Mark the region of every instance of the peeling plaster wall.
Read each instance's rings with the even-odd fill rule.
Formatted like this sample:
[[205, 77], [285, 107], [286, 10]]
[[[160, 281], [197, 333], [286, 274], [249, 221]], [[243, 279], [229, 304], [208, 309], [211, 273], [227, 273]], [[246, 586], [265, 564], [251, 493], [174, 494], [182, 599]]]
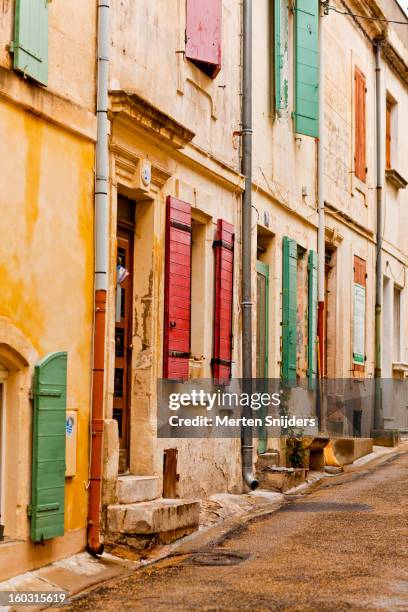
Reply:
[[[5, 408], [7, 421], [5, 499], [5, 533], [14, 540], [0, 549], [0, 580], [82, 550], [86, 542], [90, 399], [93, 302], [93, 224], [95, 105], [95, 59], [96, 3], [50, 3], [49, 56], [49, 85], [46, 89], [10, 70], [11, 59], [6, 47], [13, 38], [14, 0], [1, 0], [0, 5], [0, 145], [0, 293], [0, 360], [7, 369], [7, 359], [2, 352], [8, 344], [26, 359], [9, 374]], [[31, 425], [32, 405], [29, 398], [34, 366], [38, 359], [53, 351], [68, 351], [67, 409], [78, 410], [77, 474], [66, 479], [65, 512], [65, 535], [36, 546], [29, 540], [29, 520], [26, 514], [31, 492]], [[12, 330], [21, 337], [21, 349], [14, 343]]]
[[239, 170], [239, 151], [232, 133], [240, 129], [240, 54], [241, 6], [234, 0], [223, 0], [222, 35], [222, 69], [216, 79], [212, 80], [184, 57], [185, 41], [185, 0], [159, 0], [153, 3], [148, 0], [125, 0], [113, 5], [111, 30], [113, 34], [111, 88], [136, 92], [166, 113], [196, 133], [195, 144], [234, 168]]

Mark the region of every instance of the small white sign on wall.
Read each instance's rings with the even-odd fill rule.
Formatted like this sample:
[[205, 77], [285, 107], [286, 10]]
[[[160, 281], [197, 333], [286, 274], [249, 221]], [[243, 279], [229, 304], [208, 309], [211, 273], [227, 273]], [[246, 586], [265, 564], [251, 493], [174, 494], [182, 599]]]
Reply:
[[365, 322], [366, 300], [366, 288], [356, 282], [354, 285], [354, 316], [353, 339], [353, 363], [359, 365], [365, 365]]

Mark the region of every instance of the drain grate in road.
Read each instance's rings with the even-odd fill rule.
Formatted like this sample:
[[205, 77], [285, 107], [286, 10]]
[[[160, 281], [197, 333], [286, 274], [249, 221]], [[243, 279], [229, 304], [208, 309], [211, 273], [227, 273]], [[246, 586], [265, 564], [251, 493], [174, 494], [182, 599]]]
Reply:
[[250, 553], [243, 553], [218, 550], [213, 551], [202, 551], [193, 554], [183, 562], [184, 565], [213, 566], [231, 566], [236, 565], [246, 560], [250, 557]]
[[290, 504], [281, 508], [281, 511], [292, 512], [298, 512], [302, 513], [309, 512], [365, 512], [372, 511], [373, 507], [366, 504], [356, 503], [319, 502], [300, 502], [298, 503]]

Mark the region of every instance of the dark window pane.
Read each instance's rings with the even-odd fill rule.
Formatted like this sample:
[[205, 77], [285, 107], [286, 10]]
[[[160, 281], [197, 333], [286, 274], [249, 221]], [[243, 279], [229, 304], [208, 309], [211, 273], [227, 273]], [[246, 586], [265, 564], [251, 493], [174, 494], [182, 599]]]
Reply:
[[126, 268], [126, 253], [125, 249], [121, 248], [118, 248], [117, 253], [117, 264]]
[[116, 357], [123, 357], [124, 355], [124, 329], [118, 328], [116, 328], [115, 333], [115, 353]]
[[125, 314], [125, 289], [123, 288], [121, 288], [121, 309], [121, 318], [124, 318]]
[[120, 409], [115, 409], [114, 407], [113, 412], [113, 417], [116, 421], [117, 419], [118, 425], [119, 436], [121, 439], [122, 435], [122, 410]]
[[114, 387], [114, 397], [120, 398], [123, 397], [123, 369], [121, 368], [116, 368], [115, 370]]

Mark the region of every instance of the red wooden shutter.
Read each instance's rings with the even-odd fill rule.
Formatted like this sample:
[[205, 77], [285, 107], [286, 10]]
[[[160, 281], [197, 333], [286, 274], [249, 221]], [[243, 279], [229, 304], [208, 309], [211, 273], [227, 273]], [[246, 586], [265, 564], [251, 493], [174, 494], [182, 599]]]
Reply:
[[186, 5], [187, 12], [186, 17], [186, 58], [192, 61], [204, 72], [213, 79], [217, 76], [221, 68], [221, 33], [222, 11], [222, 0], [187, 0]]
[[356, 66], [355, 71], [355, 173], [356, 177], [365, 182], [366, 178], [366, 80], [364, 75]]
[[232, 321], [233, 287], [234, 242], [233, 225], [219, 218], [217, 225], [216, 239], [214, 243], [215, 257], [215, 306], [214, 329], [214, 344], [212, 366], [213, 364], [213, 378], [227, 381], [231, 376], [232, 342]]
[[190, 344], [191, 285], [191, 208], [190, 204], [169, 196], [167, 200], [166, 223], [166, 251], [165, 274], [164, 317], [164, 337], [163, 376], [168, 379], [183, 380], [188, 378]]

